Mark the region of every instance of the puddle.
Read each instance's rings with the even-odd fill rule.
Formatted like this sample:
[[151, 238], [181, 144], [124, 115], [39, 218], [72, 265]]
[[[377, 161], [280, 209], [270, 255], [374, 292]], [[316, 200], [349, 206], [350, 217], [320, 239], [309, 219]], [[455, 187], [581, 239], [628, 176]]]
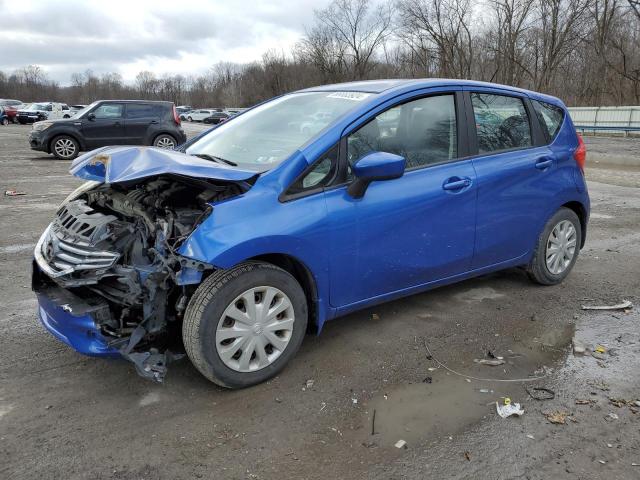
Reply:
[[[405, 440], [411, 446], [458, 434], [487, 418], [495, 418], [495, 402], [507, 397], [518, 403], [530, 401], [524, 385], [545, 386], [545, 380], [527, 383], [494, 381], [500, 379], [528, 378], [533, 375], [543, 376], [542, 366], [555, 367], [559, 359], [564, 359], [569, 352], [569, 345], [574, 334], [574, 326], [570, 325], [563, 329], [550, 331], [541, 336], [513, 346], [510, 351], [495, 353], [504, 357], [506, 364], [498, 366], [487, 366], [474, 364], [472, 359], [463, 362], [455, 361], [446, 365], [455, 371], [484, 380], [473, 379], [469, 383], [464, 377], [448, 372], [441, 367], [430, 373], [426, 368], [438, 365], [434, 362], [425, 362], [425, 377], [431, 377], [431, 383], [417, 383], [392, 387], [369, 400], [360, 431], [367, 438], [362, 441], [374, 442], [383, 447], [391, 447], [400, 439]], [[446, 352], [433, 350], [433, 356], [445, 358]], [[375, 409], [375, 424], [373, 424], [373, 413]], [[373, 425], [375, 434], [371, 435]]]
[[476, 288], [473, 288], [455, 295], [455, 299], [469, 303], [474, 302], [479, 302], [488, 299], [496, 299], [506, 296], [503, 294], [498, 292], [494, 289], [490, 287], [480, 287]]

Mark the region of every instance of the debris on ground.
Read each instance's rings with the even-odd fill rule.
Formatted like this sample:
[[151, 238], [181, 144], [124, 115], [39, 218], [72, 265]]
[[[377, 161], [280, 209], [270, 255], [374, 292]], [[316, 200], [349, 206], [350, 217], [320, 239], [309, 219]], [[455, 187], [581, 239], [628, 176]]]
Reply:
[[596, 401], [591, 399], [576, 399], [575, 402], [576, 405], [589, 405], [595, 403], [596, 403]]
[[586, 347], [581, 343], [577, 341], [574, 338], [573, 343], [573, 351], [574, 355], [584, 355], [586, 351]]
[[512, 403], [510, 398], [505, 398], [502, 406], [496, 401], [496, 410], [499, 416], [503, 418], [506, 418], [510, 416], [515, 415], [520, 416], [524, 414], [524, 410], [519, 403]]
[[314, 385], [314, 380], [312, 379], [308, 379], [305, 384], [305, 387], [308, 389], [312, 388]]
[[610, 421], [614, 420], [618, 420], [619, 418], [619, 416], [617, 414], [613, 413], [609, 413], [606, 417], [605, 415], [605, 420]]
[[615, 305], [597, 305], [591, 306], [583, 305], [581, 310], [625, 310], [633, 307], [632, 301], [624, 300], [620, 303]]
[[471, 455], [469, 451], [465, 451], [464, 454], [464, 456], [467, 461], [471, 461]]
[[406, 449], [407, 447], [407, 442], [401, 439], [396, 442], [394, 446], [399, 449], [405, 448]]
[[601, 345], [597, 345], [595, 348], [594, 352], [602, 354], [606, 353], [606, 349], [605, 347]]
[[566, 424], [566, 420], [570, 413], [563, 411], [557, 410], [559, 411], [547, 412], [542, 412], [548, 421], [553, 424], [562, 424], [562, 425]]
[[14, 197], [17, 196], [23, 196], [27, 195], [27, 193], [22, 191], [19, 191], [11, 189], [12, 190], [6, 190], [4, 194], [6, 196]]
[[610, 389], [609, 385], [606, 382], [602, 381], [591, 381], [586, 383], [591, 386], [594, 387], [602, 391], [609, 391]]
[[550, 400], [555, 398], [555, 392], [549, 388], [541, 387], [533, 387], [529, 388], [525, 387], [525, 389], [531, 398], [538, 400]]
[[372, 319], [370, 320], [380, 320], [380, 316], [378, 314], [374, 313], [372, 313], [370, 318]]
[[432, 382], [432, 377], [429, 376], [427, 377], [423, 380], [423, 383], [431, 384]]
[[478, 390], [480, 394], [481, 393], [494, 393], [494, 390], [486, 389], [487, 388], [482, 388]]
[[533, 435], [529, 434], [527, 434], [526, 437], [532, 440], [535, 440], [535, 437]]
[[627, 405], [629, 403], [624, 399], [619, 399], [611, 397], [609, 397], [609, 400], [610, 404], [618, 408], [622, 408], [622, 407]]
[[491, 366], [498, 366], [503, 364], [506, 362], [502, 359], [474, 359], [474, 362], [479, 364]]

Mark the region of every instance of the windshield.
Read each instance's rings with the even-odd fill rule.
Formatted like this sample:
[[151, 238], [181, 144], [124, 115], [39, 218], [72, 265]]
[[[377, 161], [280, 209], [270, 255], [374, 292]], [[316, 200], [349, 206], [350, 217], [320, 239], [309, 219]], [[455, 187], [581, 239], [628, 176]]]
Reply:
[[220, 126], [187, 148], [186, 154], [196, 155], [253, 170], [264, 171], [274, 167], [288, 157], [329, 124], [367, 98], [370, 94], [358, 92], [310, 92], [292, 94], [280, 97], [257, 107]]
[[35, 103], [33, 103], [26, 108], [26, 110], [33, 111], [41, 111], [46, 110], [49, 104]]

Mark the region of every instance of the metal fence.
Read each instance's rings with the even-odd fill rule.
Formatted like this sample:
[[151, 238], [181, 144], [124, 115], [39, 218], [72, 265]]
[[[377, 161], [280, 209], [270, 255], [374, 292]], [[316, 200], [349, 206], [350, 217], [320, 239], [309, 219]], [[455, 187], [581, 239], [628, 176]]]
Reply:
[[618, 132], [622, 132], [626, 135], [630, 132], [640, 132], [640, 106], [619, 106], [617, 107], [572, 107], [568, 109], [574, 124], [577, 130], [594, 132], [599, 131]]

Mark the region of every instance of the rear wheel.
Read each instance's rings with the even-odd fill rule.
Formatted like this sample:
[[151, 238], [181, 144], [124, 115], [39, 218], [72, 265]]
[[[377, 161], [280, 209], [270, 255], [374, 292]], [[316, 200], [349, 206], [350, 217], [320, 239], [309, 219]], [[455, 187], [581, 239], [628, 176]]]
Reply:
[[9, 124], [9, 122], [8, 118], [4, 117], [6, 118], [3, 118], [1, 123], [5, 126]]
[[533, 281], [545, 285], [552, 285], [560, 283], [569, 274], [577, 259], [582, 239], [582, 231], [579, 218], [572, 210], [563, 207], [548, 221], [538, 240], [533, 257], [527, 269], [530, 277]]
[[174, 149], [177, 144], [175, 139], [171, 135], [165, 134], [161, 134], [154, 139], [153, 146], [160, 148], [169, 149]]
[[79, 150], [79, 145], [77, 141], [73, 138], [69, 136], [63, 135], [54, 138], [51, 143], [51, 151], [55, 157], [60, 159], [67, 160], [73, 159], [78, 156]]
[[187, 117], [187, 118], [189, 122], [193, 122], [193, 120], [191, 116]]
[[247, 262], [228, 270], [222, 270], [214, 273], [203, 282], [191, 299], [185, 314], [183, 326], [183, 339], [186, 351], [193, 364], [206, 378], [219, 385], [229, 388], [243, 388], [263, 382], [279, 373], [300, 347], [307, 328], [307, 305], [304, 291], [292, 275], [274, 265], [256, 262]]

